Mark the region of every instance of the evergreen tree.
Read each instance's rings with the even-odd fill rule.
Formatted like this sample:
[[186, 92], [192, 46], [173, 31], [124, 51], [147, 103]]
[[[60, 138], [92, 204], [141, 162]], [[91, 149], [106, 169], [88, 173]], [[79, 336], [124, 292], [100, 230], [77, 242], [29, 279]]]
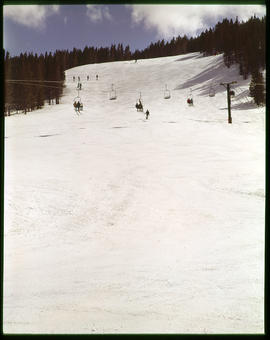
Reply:
[[11, 110], [14, 109], [14, 102], [13, 97], [14, 99], [14, 85], [9, 81], [14, 78], [13, 77], [12, 63], [10, 59], [10, 55], [9, 52], [6, 52], [5, 57], [5, 63], [4, 67], [5, 77], [4, 96], [5, 100], [5, 107], [4, 109], [6, 114], [10, 115]]
[[128, 44], [125, 48], [124, 53], [124, 60], [130, 60], [131, 58], [131, 53], [129, 45]]
[[260, 105], [264, 105], [265, 103], [265, 93], [264, 82], [262, 73], [256, 70], [257, 71], [252, 72], [252, 76], [249, 88], [250, 94], [254, 101], [258, 106]]
[[[45, 77], [44, 60], [44, 56], [42, 55], [39, 57], [36, 56], [36, 79], [40, 81], [43, 81]], [[36, 101], [37, 109], [43, 108], [45, 97], [44, 87], [42, 86], [38, 86], [37, 88]]]

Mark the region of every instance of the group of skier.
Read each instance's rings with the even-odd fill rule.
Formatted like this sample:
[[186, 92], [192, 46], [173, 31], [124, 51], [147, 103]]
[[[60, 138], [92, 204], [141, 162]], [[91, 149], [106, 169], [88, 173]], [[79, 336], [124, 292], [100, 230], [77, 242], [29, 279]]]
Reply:
[[80, 101], [75, 101], [73, 105], [75, 109], [75, 111], [80, 113], [80, 111], [82, 108], [82, 103], [81, 105]]
[[[96, 79], [97, 81], [99, 77], [97, 73], [96, 75]], [[87, 75], [87, 82], [90, 78], [89, 75]], [[78, 81], [79, 83], [80, 81], [80, 77], [79, 76], [77, 77]], [[76, 79], [74, 75], [73, 77], [73, 81], [75, 81]]]
[[135, 106], [138, 112], [139, 111], [143, 111], [143, 106], [141, 100], [139, 99]]

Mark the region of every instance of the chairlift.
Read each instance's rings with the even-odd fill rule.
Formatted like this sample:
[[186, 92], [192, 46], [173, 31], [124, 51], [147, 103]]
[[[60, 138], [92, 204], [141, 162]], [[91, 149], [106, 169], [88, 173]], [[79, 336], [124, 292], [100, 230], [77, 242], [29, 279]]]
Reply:
[[137, 111], [142, 112], [143, 112], [143, 105], [141, 101], [140, 102], [140, 98], [136, 103], [135, 106], [137, 110]]
[[165, 86], [164, 97], [164, 99], [169, 99], [171, 97], [170, 92], [167, 87], [167, 83]]
[[188, 106], [193, 106], [193, 100], [192, 89], [190, 89], [190, 92], [188, 96], [187, 103], [190, 105]]
[[81, 100], [80, 96], [76, 96], [73, 101], [74, 102], [81, 102]]
[[211, 84], [209, 91], [209, 97], [214, 97], [215, 95], [215, 90]]
[[136, 100], [136, 102], [135, 106], [137, 110], [137, 111], [142, 112], [143, 112], [143, 103], [141, 97], [141, 93], [140, 91], [140, 95], [139, 99]]
[[141, 93], [140, 91], [140, 95], [136, 102], [138, 103], [142, 103], [142, 98]]
[[73, 101], [73, 105], [76, 111], [78, 109], [75, 105], [75, 103], [79, 103], [80, 104], [79, 108], [82, 112], [83, 108], [83, 104], [80, 97], [78, 96], [76, 96]]
[[114, 91], [113, 83], [112, 85], [109, 99], [111, 100], [115, 100], [117, 98], [116, 93], [115, 89]]

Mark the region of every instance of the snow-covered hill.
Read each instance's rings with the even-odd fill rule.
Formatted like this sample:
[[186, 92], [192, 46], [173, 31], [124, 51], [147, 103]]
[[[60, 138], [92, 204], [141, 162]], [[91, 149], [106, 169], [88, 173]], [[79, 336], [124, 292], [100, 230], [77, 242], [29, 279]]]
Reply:
[[[66, 71], [66, 87], [60, 105], [52, 105], [26, 115], [14, 115], [6, 118], [5, 155], [5, 227], [4, 292], [4, 332], [13, 333], [262, 333], [264, 329], [264, 205], [265, 109], [255, 107], [247, 96], [249, 80], [242, 80], [238, 73], [238, 67], [225, 68], [222, 55], [203, 57], [198, 52], [181, 56], [80, 66]], [[228, 124], [226, 89], [219, 82], [238, 81], [233, 87], [236, 96], [232, 99], [232, 124]], [[84, 106], [82, 114], [78, 116], [73, 109], [78, 75], [83, 86], [79, 94]], [[135, 110], [135, 102], [141, 96], [144, 106], [151, 113], [148, 121], [143, 113]], [[112, 83], [118, 99], [109, 100]], [[171, 99], [164, 99], [165, 84], [170, 91]], [[192, 92], [194, 106], [188, 106], [187, 97]], [[215, 89], [215, 97], [209, 97], [210, 88]]]

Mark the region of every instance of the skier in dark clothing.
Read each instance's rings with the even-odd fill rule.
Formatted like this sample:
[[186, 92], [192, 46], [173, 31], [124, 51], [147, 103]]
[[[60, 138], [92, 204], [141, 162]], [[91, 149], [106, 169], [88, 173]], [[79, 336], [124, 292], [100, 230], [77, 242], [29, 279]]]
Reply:
[[98, 75], [96, 75], [96, 80], [98, 80]]
[[147, 109], [145, 113], [146, 114], [146, 118], [147, 120], [150, 113], [148, 109]]
[[80, 113], [81, 105], [82, 104], [78, 101], [79, 102], [75, 101], [73, 105], [75, 109], [75, 111]]
[[76, 107], [77, 105], [77, 110], [80, 114], [80, 111], [81, 105], [79, 101], [78, 100]]

